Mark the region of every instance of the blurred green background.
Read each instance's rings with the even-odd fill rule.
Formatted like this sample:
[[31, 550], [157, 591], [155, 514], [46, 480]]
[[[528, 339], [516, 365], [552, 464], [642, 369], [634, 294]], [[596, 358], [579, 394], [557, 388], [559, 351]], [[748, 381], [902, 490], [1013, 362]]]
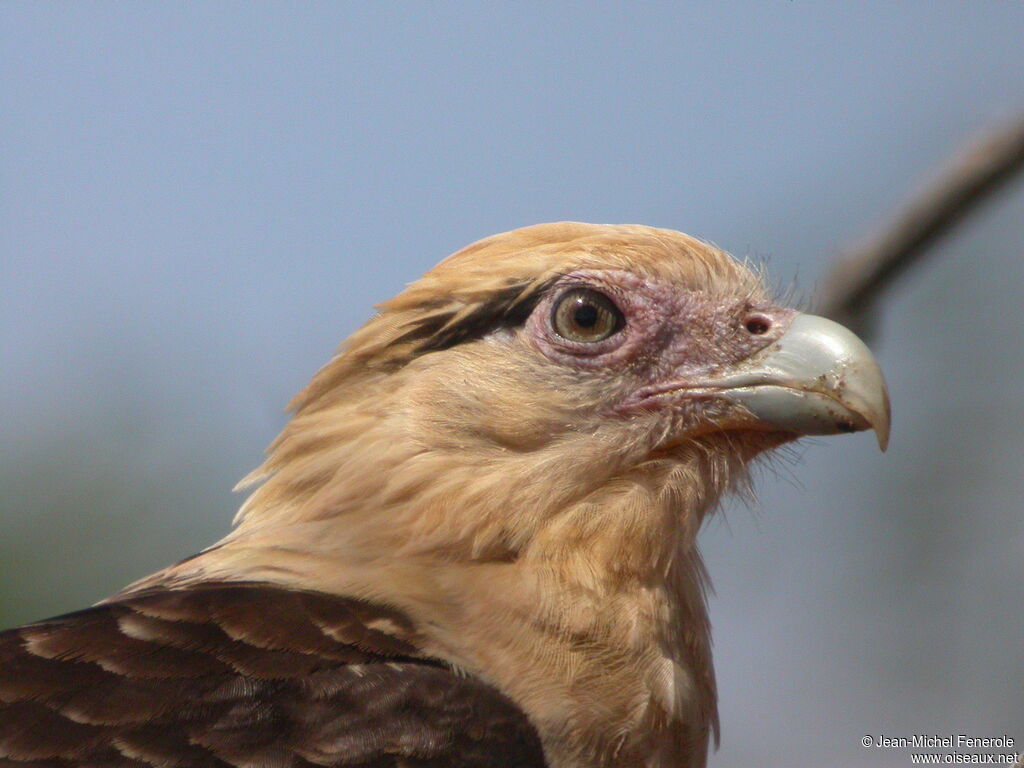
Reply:
[[[0, 12], [0, 626], [79, 608], [223, 536], [241, 499], [229, 492], [285, 422], [284, 404], [378, 303], [457, 247], [493, 232], [556, 219], [647, 223], [686, 231], [767, 265], [778, 285], [810, 301], [838, 250], [873, 230], [972, 132], [1024, 110], [1024, 5], [1014, 2], [818, 2], [762, 0], [726, 3], [115, 3], [3, 2]], [[1024, 258], [1024, 195], [1019, 182], [953, 236], [885, 300], [875, 348], [889, 379], [895, 415], [892, 448], [882, 456], [869, 435], [810, 441], [760, 472], [756, 504], [733, 502], [705, 530], [702, 542], [718, 593], [711, 599], [724, 738], [711, 766], [908, 765], [906, 752], [863, 749], [864, 734], [960, 733], [1024, 738], [1024, 465]]]

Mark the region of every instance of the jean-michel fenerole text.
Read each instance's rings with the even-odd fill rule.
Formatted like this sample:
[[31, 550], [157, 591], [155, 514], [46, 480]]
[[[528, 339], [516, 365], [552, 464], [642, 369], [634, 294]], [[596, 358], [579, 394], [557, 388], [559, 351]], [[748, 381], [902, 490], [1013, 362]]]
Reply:
[[988, 748], [1011, 749], [1015, 746], [1015, 739], [1007, 735], [995, 737], [974, 737], [963, 734], [942, 735], [938, 734], [918, 734], [908, 737], [893, 737], [880, 734], [875, 740], [874, 746], [881, 748], [936, 748], [959, 749], [984, 749]]

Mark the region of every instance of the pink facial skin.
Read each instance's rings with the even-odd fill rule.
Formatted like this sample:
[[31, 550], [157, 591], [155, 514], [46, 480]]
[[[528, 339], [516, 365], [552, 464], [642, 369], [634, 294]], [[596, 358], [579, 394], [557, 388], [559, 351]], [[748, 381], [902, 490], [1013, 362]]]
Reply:
[[[567, 275], [551, 288], [531, 315], [524, 329], [531, 344], [550, 360], [600, 377], [618, 397], [611, 409], [620, 415], [656, 410], [687, 397], [686, 389], [699, 389], [718, 374], [773, 343], [785, 333], [797, 312], [754, 299], [737, 299], [684, 290], [673, 284], [614, 270], [582, 270]], [[621, 329], [605, 340], [589, 343], [567, 340], [555, 332], [551, 320], [554, 307], [567, 291], [583, 287], [603, 293], [616, 305], [625, 320]], [[692, 392], [693, 399], [706, 400], [710, 393]]]

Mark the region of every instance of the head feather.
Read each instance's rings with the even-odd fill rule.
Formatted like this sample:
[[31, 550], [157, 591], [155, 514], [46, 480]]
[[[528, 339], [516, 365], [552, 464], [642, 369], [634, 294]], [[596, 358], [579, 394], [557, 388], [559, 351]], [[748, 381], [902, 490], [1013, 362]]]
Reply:
[[347, 339], [334, 358], [289, 405], [297, 414], [334, 399], [329, 395], [345, 382], [397, 370], [419, 355], [449, 347], [505, 325], [516, 325], [524, 321], [546, 288], [564, 274], [581, 269], [616, 269], [674, 283], [682, 289], [723, 295], [760, 297], [765, 293], [761, 275], [714, 246], [680, 232], [640, 225], [604, 225], [575, 222], [560, 222], [535, 225], [487, 237], [452, 254], [396, 296], [376, 306], [379, 313]]

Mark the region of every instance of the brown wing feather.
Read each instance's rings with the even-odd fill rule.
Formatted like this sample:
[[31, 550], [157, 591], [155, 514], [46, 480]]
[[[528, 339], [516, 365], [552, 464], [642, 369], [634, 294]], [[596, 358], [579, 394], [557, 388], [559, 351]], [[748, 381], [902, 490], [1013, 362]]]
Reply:
[[72, 614], [0, 633], [0, 765], [4, 768], [226, 768], [306, 768], [310, 766], [443, 768], [542, 768], [545, 764], [537, 734], [521, 711], [498, 691], [417, 652], [413, 627], [401, 613], [361, 601], [255, 584], [214, 584], [182, 590], [152, 590]]

